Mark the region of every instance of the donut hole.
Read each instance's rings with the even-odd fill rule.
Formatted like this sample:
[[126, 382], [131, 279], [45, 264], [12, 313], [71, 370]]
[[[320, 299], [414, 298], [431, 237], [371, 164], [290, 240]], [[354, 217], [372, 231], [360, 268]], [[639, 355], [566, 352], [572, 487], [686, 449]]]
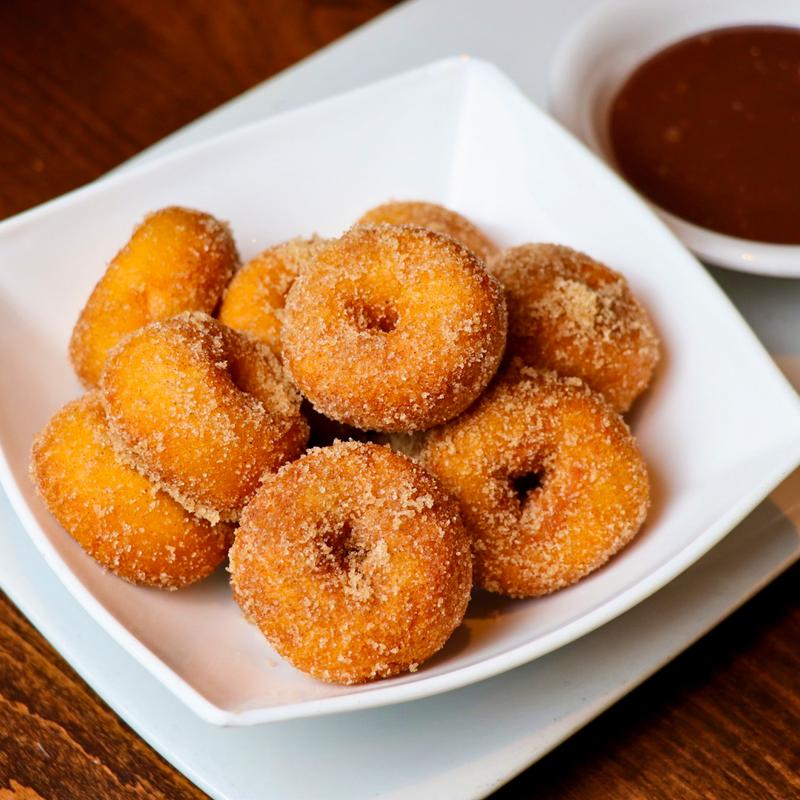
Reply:
[[366, 557], [367, 551], [362, 538], [354, 528], [352, 522], [346, 520], [338, 524], [324, 528], [320, 532], [318, 547], [318, 566], [327, 571], [348, 573], [358, 566]]
[[226, 354], [226, 358], [224, 362], [217, 362], [218, 365], [224, 364], [224, 368], [228, 375], [234, 387], [238, 390], [248, 394], [252, 394], [252, 389], [256, 382], [252, 373], [251, 365], [246, 364], [243, 359], [235, 359], [230, 357], [230, 354]]
[[395, 308], [389, 303], [371, 303], [360, 300], [350, 300], [346, 305], [346, 312], [353, 325], [360, 331], [371, 333], [390, 333], [396, 328], [398, 321], [398, 314]]
[[236, 389], [246, 394], [252, 395], [263, 402], [265, 394], [263, 362], [264, 357], [253, 345], [243, 346], [236, 341], [236, 337], [241, 336], [231, 331], [227, 334], [214, 339], [214, 349], [211, 356], [215, 366], [224, 369]]
[[544, 476], [542, 470], [533, 470], [509, 476], [510, 487], [521, 504], [523, 504], [530, 496], [534, 492], [542, 486]]
[[344, 593], [357, 602], [366, 602], [375, 596], [374, 587], [379, 586], [388, 560], [388, 551], [386, 543], [382, 538], [375, 543], [364, 530], [349, 520], [345, 520], [336, 524], [324, 527], [320, 532], [316, 548], [317, 554], [316, 560], [318, 569], [329, 576], [330, 580], [341, 586]]

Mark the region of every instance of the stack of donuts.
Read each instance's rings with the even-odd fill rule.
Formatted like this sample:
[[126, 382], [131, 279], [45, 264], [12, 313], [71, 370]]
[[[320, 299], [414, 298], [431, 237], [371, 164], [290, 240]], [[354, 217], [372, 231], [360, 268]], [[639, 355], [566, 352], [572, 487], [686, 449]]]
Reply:
[[132, 583], [175, 590], [206, 577], [228, 557], [233, 597], [276, 650], [296, 667], [324, 681], [351, 684], [412, 671], [442, 647], [463, 618], [474, 586], [512, 597], [535, 597], [569, 586], [601, 566], [637, 534], [649, 506], [649, 477], [635, 441], [622, 416], [650, 383], [660, 353], [654, 326], [620, 274], [582, 253], [554, 244], [528, 244], [501, 251], [465, 217], [428, 202], [391, 202], [370, 210], [339, 238], [296, 239], [270, 248], [241, 267], [230, 229], [208, 214], [173, 206], [147, 215], [96, 285], [73, 331], [69, 356], [87, 393], [58, 411], [34, 442], [31, 473], [40, 495], [57, 520], [100, 565]]

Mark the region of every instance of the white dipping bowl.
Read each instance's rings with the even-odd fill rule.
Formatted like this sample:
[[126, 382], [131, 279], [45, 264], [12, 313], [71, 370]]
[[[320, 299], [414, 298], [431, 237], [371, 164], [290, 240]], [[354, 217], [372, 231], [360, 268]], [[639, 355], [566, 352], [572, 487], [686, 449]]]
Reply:
[[[706, 30], [731, 26], [756, 24], [800, 27], [800, 2], [796, 0], [612, 0], [601, 4], [579, 20], [562, 41], [554, 59], [550, 78], [549, 107], [555, 117], [619, 172], [609, 141], [608, 122], [610, 106], [618, 90], [633, 70], [649, 57], [670, 44]], [[651, 204], [681, 240], [704, 261], [744, 272], [783, 277], [800, 278], [800, 245], [771, 244], [732, 237], [693, 224]]]

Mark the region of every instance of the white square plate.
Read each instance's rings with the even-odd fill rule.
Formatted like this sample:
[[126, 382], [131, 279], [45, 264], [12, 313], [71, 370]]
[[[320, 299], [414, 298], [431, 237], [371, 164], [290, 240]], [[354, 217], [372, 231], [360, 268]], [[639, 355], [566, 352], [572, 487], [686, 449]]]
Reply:
[[[247, 724], [377, 706], [427, 696], [471, 683], [531, 660], [585, 634], [647, 597], [699, 558], [800, 461], [800, 409], [799, 400], [735, 310], [700, 265], [623, 183], [532, 104], [496, 68], [473, 60], [449, 60], [240, 130], [98, 183], [0, 224], [0, 358], [4, 375], [0, 403], [0, 477], [27, 530], [65, 585], [111, 635], [202, 717], [216, 724]], [[655, 502], [643, 534], [606, 567], [574, 587], [547, 598], [515, 602], [479, 595], [446, 648], [415, 674], [358, 687], [331, 687], [307, 678], [281, 661], [242, 617], [229, 595], [225, 572], [178, 594], [131, 586], [102, 571], [51, 518], [26, 477], [31, 438], [57, 408], [80, 391], [65, 354], [73, 321], [106, 263], [147, 210], [174, 203], [198, 207], [230, 221], [245, 259], [270, 244], [302, 233], [334, 234], [348, 226], [363, 210], [390, 197], [433, 199], [468, 214], [503, 246], [530, 240], [560, 241], [585, 250], [623, 271], [654, 317], [665, 344], [665, 359], [651, 392], [637, 408], [633, 425], [651, 469]]]

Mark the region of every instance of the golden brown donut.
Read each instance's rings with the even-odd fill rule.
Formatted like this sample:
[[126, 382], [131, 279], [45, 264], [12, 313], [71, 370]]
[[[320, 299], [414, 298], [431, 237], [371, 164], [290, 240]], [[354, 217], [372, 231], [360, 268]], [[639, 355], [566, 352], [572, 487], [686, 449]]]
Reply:
[[624, 277], [584, 254], [563, 246], [548, 244], [527, 244], [506, 250], [490, 262], [489, 267], [506, 288], [509, 319], [507, 354], [509, 358], [518, 357], [530, 365], [581, 378], [594, 390], [604, 395], [617, 411], [625, 412], [649, 384], [659, 359], [659, 341], [647, 312], [632, 294]]
[[469, 249], [477, 256], [485, 261], [497, 252], [497, 247], [471, 222], [461, 215], [440, 205], [419, 201], [391, 201], [370, 209], [358, 220], [357, 224], [374, 224], [410, 225], [422, 227], [451, 237]]
[[302, 273], [292, 287], [287, 298], [282, 338], [284, 362], [298, 387], [320, 413], [366, 431], [406, 432], [425, 429], [456, 416], [480, 394], [495, 372], [502, 356], [506, 333], [506, 310], [501, 287], [472, 253], [448, 237], [420, 228], [384, 225], [356, 227], [320, 250], [312, 267]]
[[150, 214], [134, 231], [128, 243], [113, 259], [83, 308], [71, 338], [69, 352], [74, 369], [85, 386], [96, 386], [109, 350], [125, 335], [152, 321], [166, 318], [187, 310], [213, 312], [238, 263], [236, 248], [228, 227], [208, 214], [180, 207], [169, 207]]
[[420, 460], [459, 499], [465, 523], [474, 540], [475, 583], [490, 591], [515, 597], [543, 595], [574, 583], [602, 565], [635, 536], [645, 518], [649, 503], [649, 484], [646, 468], [635, 441], [621, 417], [598, 395], [590, 391], [580, 380], [515, 365], [468, 412], [448, 425], [429, 433]]
[[236, 520], [243, 505], [253, 496], [265, 471], [273, 471], [302, 452], [308, 437], [308, 425], [299, 413], [300, 397], [287, 381], [270, 349], [199, 312], [187, 312], [165, 321], [155, 322], [129, 335], [110, 354], [101, 378], [101, 392], [109, 423], [119, 449], [135, 467], [159, 484], [190, 511], [212, 522]]
[[324, 240], [315, 237], [309, 240], [298, 238], [267, 249], [245, 264], [236, 274], [226, 290], [218, 315], [219, 320], [229, 327], [252, 336], [265, 344], [280, 358], [280, 334], [286, 295], [303, 266], [312, 261], [317, 250], [324, 244]]
[[31, 468], [32, 477], [39, 493], [52, 514], [83, 549], [104, 567], [129, 582], [169, 589], [177, 589], [206, 577], [225, 559], [233, 534], [233, 527], [224, 523], [214, 527], [190, 514], [170, 497], [118, 458], [113, 448], [99, 397], [93, 392], [68, 404], [56, 414], [34, 441]]
[[352, 684], [412, 671], [442, 647], [462, 620], [471, 592], [471, 550], [456, 504], [435, 479], [410, 460], [379, 445], [342, 441], [330, 447], [310, 450], [305, 456], [267, 477], [252, 502], [245, 508], [230, 559], [234, 596], [248, 618], [254, 621], [274, 648], [297, 668], [327, 682]]

